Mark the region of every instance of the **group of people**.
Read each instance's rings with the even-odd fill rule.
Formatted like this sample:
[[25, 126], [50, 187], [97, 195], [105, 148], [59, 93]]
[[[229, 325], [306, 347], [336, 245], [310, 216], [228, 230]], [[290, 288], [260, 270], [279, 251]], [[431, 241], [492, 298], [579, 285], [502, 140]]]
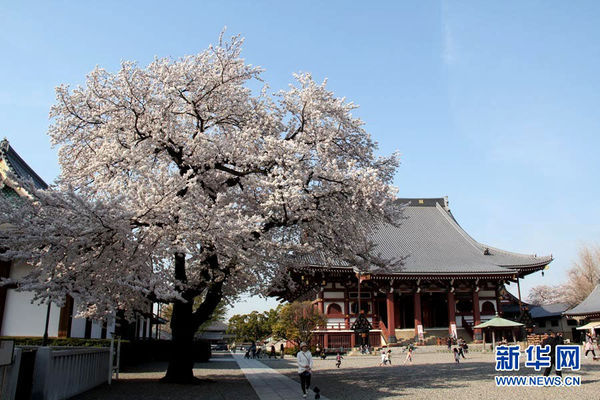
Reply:
[[391, 366], [392, 365], [391, 356], [391, 349], [386, 349], [386, 347], [382, 347], [381, 351], [381, 361], [379, 365], [380, 366], [384, 366], [388, 364]]
[[[248, 359], [252, 358], [253, 359], [260, 359], [267, 354], [266, 347], [264, 344], [261, 346], [257, 346], [255, 342], [252, 342], [251, 344], [245, 352], [244, 358]], [[271, 345], [270, 350], [268, 354], [269, 359], [273, 358], [277, 359], [277, 355], [276, 350], [274, 345]], [[284, 346], [282, 343], [280, 346], [280, 355], [282, 359], [284, 355]]]
[[450, 336], [448, 340], [450, 344], [448, 348], [452, 351], [454, 358], [455, 363], [460, 363], [461, 356], [464, 359], [466, 359], [465, 353], [468, 353], [468, 345], [464, 339], [458, 337], [456, 345], [453, 349], [452, 346], [452, 339]]
[[[383, 347], [380, 352], [381, 356], [381, 361], [379, 366], [392, 365], [391, 356], [393, 351], [389, 348]], [[406, 352], [406, 356], [402, 364], [403, 366], [408, 362], [412, 363], [413, 359], [413, 353], [415, 349], [414, 344], [410, 343], [404, 348], [404, 352]]]

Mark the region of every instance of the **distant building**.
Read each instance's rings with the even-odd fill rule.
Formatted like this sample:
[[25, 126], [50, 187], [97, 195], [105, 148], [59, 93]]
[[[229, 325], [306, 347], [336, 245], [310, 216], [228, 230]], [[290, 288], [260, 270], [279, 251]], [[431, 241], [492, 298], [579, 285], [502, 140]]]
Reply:
[[530, 314], [535, 324], [534, 333], [541, 334], [551, 331], [556, 332], [562, 332], [564, 337], [573, 340], [573, 338], [578, 336], [576, 331], [577, 321], [566, 317], [564, 313], [568, 308], [567, 303], [557, 303], [553, 304], [534, 306], [530, 306]]
[[[365, 341], [374, 346], [396, 342], [400, 339], [459, 336], [469, 340], [481, 340], [481, 332], [471, 327], [503, 313], [501, 294], [506, 291], [505, 284], [513, 282], [531, 273], [545, 269], [552, 260], [551, 256], [524, 255], [502, 250], [477, 242], [457, 222], [449, 207], [447, 198], [399, 199], [398, 203], [407, 204], [400, 227], [384, 224], [379, 225], [371, 240], [376, 244], [375, 252], [388, 259], [405, 259], [403, 268], [397, 272], [362, 274], [359, 288], [357, 273], [353, 266], [317, 254], [298, 258], [289, 273], [297, 285], [271, 293], [285, 300], [311, 300], [328, 318], [327, 326], [315, 332], [315, 340], [322, 348], [353, 347]], [[361, 313], [373, 327], [367, 336], [355, 333], [351, 328]]]
[[[110, 338], [112, 332], [117, 331], [117, 335], [129, 338], [141, 338], [152, 337], [152, 322], [157, 320], [153, 317], [150, 304], [148, 313], [139, 316], [137, 320], [132, 322], [121, 320], [116, 325], [114, 321], [108, 324], [88, 319], [74, 317], [74, 312], [77, 300], [67, 295], [63, 308], [53, 304], [50, 311], [48, 335], [52, 337], [103, 338]], [[16, 290], [15, 286], [1, 286], [0, 291], [0, 336], [43, 336], [46, 318], [47, 305], [32, 305], [33, 293]], [[47, 189], [48, 185], [19, 155], [10, 145], [7, 139], [0, 141], [0, 201], [11, 201], [11, 198], [26, 196], [26, 192], [15, 182], [8, 178], [7, 172], [10, 172], [22, 180], [31, 180], [38, 189]], [[0, 278], [19, 278], [24, 276], [33, 268], [25, 262], [12, 260], [10, 261], [0, 261]]]
[[[576, 319], [581, 325], [576, 329], [579, 331], [588, 331], [595, 336], [600, 333], [600, 282], [587, 297], [587, 298], [575, 307], [564, 312], [565, 317]], [[573, 338], [579, 341], [578, 338]]]
[[233, 337], [233, 335], [227, 333], [228, 325], [221, 321], [214, 321], [206, 327], [202, 329], [196, 336], [197, 339], [205, 340], [212, 344], [227, 344]]

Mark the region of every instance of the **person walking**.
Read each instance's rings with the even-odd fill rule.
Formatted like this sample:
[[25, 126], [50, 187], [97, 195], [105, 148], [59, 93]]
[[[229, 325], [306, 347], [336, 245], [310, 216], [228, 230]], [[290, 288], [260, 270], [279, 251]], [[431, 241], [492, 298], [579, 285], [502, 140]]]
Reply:
[[341, 364], [341, 361], [343, 358], [339, 352], [338, 351], [336, 358], [336, 367], [339, 368], [340, 368]]
[[390, 366], [392, 365], [391, 358], [391, 349], [388, 349], [386, 356], [386, 360], [387, 362]]
[[275, 347], [274, 345], [271, 345], [269, 356], [269, 358], [270, 360], [273, 356], [273, 358], [277, 358], [276, 354]]
[[588, 354], [590, 351], [595, 359], [596, 356], [595, 351], [593, 345], [593, 338], [590, 334], [586, 332], [586, 335], [584, 348], [585, 354], [584, 353], [585, 358], [588, 358]]
[[550, 351], [549, 355], [551, 360], [551, 365], [545, 369], [543, 375], [548, 377], [553, 367], [554, 367], [556, 375], [562, 377], [562, 372], [557, 370], [556, 371], [555, 358], [556, 350], [556, 346], [564, 344], [562, 337], [556, 335], [553, 331], [548, 331], [549, 336], [543, 341], [542, 346], [550, 345]]
[[463, 360], [464, 359], [466, 358], [464, 354], [463, 342], [461, 342], [461, 339], [459, 339], [458, 346], [457, 345], [458, 351], [459, 356], [462, 356]]
[[457, 365], [458, 364], [460, 363], [460, 358], [458, 348], [455, 347], [453, 350], [454, 355], [454, 359]]
[[410, 361], [412, 364], [413, 359], [412, 355], [413, 351], [413, 345], [411, 344], [409, 344], [406, 349], [407, 351], [407, 355], [403, 363], [403, 365], [406, 364], [407, 361]]
[[447, 339], [447, 345], [448, 351], [452, 351], [452, 338], [449, 336]]
[[385, 347], [382, 347], [380, 351], [381, 359], [379, 366], [383, 366], [386, 364], [387, 360], [386, 361], [387, 355]]
[[280, 345], [280, 353], [281, 359], [284, 359], [284, 345], [282, 342]]
[[303, 393], [303, 398], [307, 398], [307, 390], [309, 389], [310, 385], [313, 366], [313, 361], [312, 356], [308, 348], [308, 346], [304, 341], [300, 345], [300, 350], [297, 354], [297, 359], [298, 371], [300, 379], [301, 388]]

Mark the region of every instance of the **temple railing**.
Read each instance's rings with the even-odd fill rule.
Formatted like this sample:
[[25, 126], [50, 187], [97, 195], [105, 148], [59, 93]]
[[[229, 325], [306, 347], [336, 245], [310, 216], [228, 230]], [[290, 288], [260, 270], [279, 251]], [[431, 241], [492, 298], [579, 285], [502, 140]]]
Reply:
[[[349, 327], [345, 322], [328, 322], [324, 328], [327, 330], [346, 330], [350, 329], [351, 324], [351, 322]], [[381, 326], [386, 326], [380, 321], [376, 321], [371, 323], [373, 327], [373, 329], [382, 329]]]

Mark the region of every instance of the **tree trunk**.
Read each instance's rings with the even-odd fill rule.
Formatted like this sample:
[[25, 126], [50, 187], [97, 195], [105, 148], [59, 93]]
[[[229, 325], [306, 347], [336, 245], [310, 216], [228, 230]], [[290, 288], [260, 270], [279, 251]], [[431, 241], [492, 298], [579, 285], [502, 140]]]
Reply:
[[[173, 305], [173, 310], [170, 324], [172, 336], [171, 345], [171, 356], [166, 374], [162, 381], [177, 383], [193, 383], [195, 380], [193, 374], [194, 357], [193, 356], [193, 341], [195, 330], [193, 318], [193, 298], [189, 299], [185, 298], [186, 302], [180, 301], [176, 301]], [[185, 255], [181, 253], [175, 253], [175, 279], [183, 283], [187, 283], [187, 278], [185, 268]]]
[[[172, 337], [171, 344], [171, 356], [166, 374], [162, 381], [176, 383], [194, 383], [198, 381], [193, 375], [194, 357], [193, 347], [195, 334], [201, 324], [209, 319], [222, 298], [222, 291], [223, 281], [209, 285], [202, 303], [194, 312], [194, 294], [182, 294], [186, 302], [178, 301], [173, 304], [173, 310], [170, 324]], [[185, 255], [178, 252], [175, 256], [175, 279], [183, 283], [188, 283], [185, 269]], [[218, 266], [216, 257], [212, 257], [213, 266]]]
[[192, 383], [195, 381], [193, 373], [193, 367], [194, 363], [193, 350], [194, 327], [192, 314], [193, 306], [193, 299], [186, 303], [182, 302], [178, 302], [174, 303], [172, 316], [170, 325], [172, 334], [171, 352], [171, 356], [166, 374], [163, 380], [167, 382], [180, 383]]

